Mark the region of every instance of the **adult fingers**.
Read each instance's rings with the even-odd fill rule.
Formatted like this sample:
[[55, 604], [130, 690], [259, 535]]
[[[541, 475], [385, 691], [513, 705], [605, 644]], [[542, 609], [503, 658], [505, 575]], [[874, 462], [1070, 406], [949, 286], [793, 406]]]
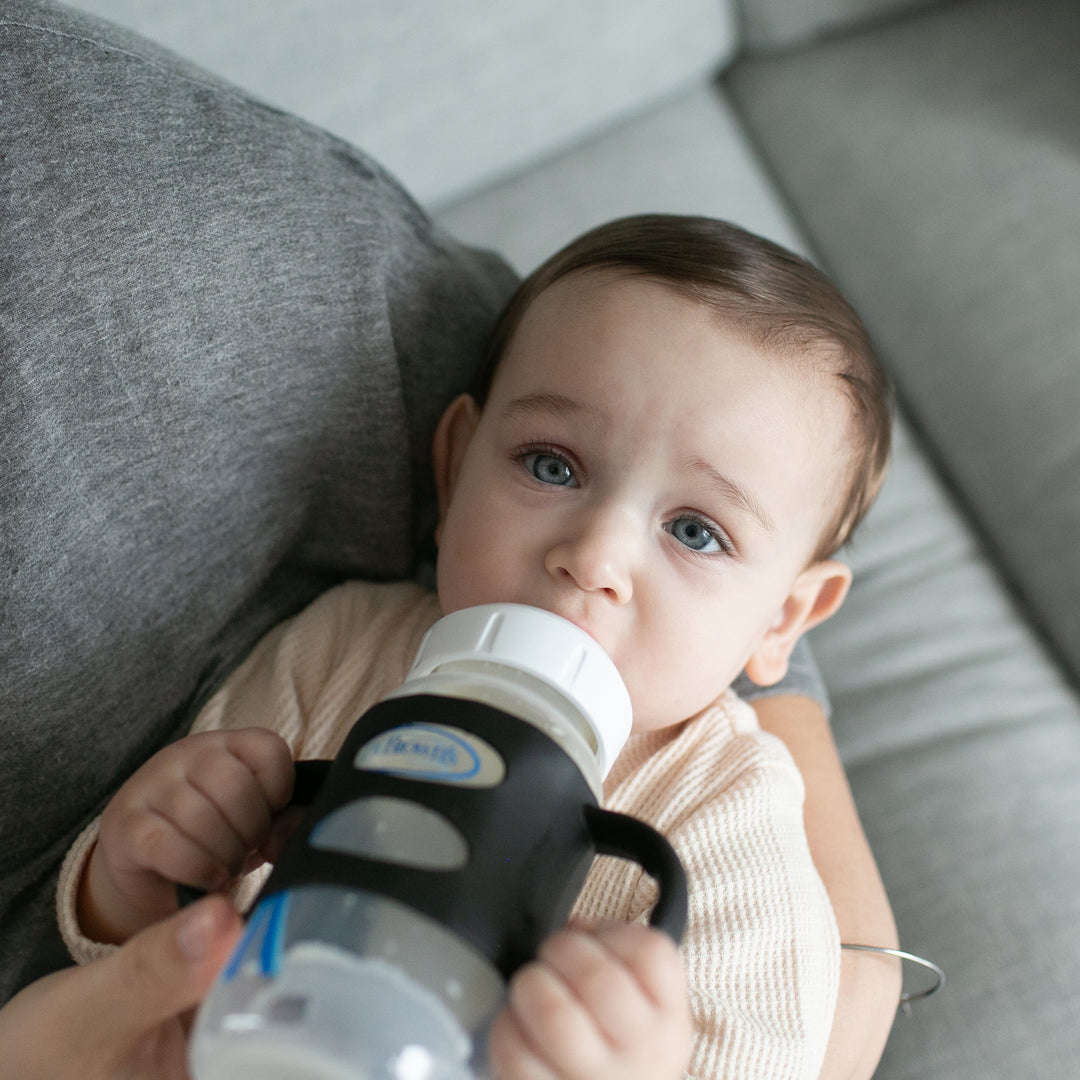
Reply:
[[239, 937], [242, 920], [224, 897], [214, 896], [205, 898], [181, 912], [142, 931], [114, 953], [79, 970], [87, 984], [79, 989], [76, 1007], [85, 1017], [87, 1000], [102, 1003], [100, 1017], [95, 1017], [96, 1041], [104, 1048], [129, 1046], [157, 1026], [191, 1008], [204, 997]]
[[129, 1075], [123, 1067], [135, 1054], [158, 1031], [202, 1000], [238, 939], [242, 923], [230, 904], [223, 897], [209, 897], [171, 918], [147, 928], [109, 957], [78, 970], [87, 981], [71, 1004], [86, 1030], [74, 1060], [84, 1062], [115, 1062], [117, 1075]]
[[226, 900], [213, 896], [167, 920], [147, 928], [108, 957], [79, 968], [70, 968], [33, 982], [0, 1010], [0, 1043], [5, 1049], [0, 1061], [0, 1077], [24, 1080], [109, 1080], [129, 1073], [125, 1065], [156, 1031], [196, 1004], [205, 994], [239, 936], [242, 923]]

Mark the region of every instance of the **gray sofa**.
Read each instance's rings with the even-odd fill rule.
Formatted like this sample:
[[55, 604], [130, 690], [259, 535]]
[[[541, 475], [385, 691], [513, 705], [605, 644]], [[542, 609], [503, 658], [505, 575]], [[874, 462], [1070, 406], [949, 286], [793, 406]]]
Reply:
[[[729, 218], [811, 256], [833, 276], [862, 312], [898, 387], [902, 414], [891, 477], [850, 553], [857, 581], [843, 613], [811, 635], [832, 698], [834, 731], [897, 918], [902, 947], [935, 959], [948, 973], [947, 989], [897, 1021], [877, 1075], [893, 1080], [1080, 1076], [1080, 448], [1080, 9], [1073, 0], [914, 2], [879, 0], [621, 0], [429, 4], [203, 0], [177, 5], [121, 0], [82, 0], [76, 6], [133, 28], [269, 103], [363, 148], [395, 174], [448, 234], [501, 254], [521, 272], [587, 225], [639, 209], [703, 213]], [[319, 546], [299, 519], [282, 527], [278, 510], [257, 502], [249, 509], [284, 538], [264, 550], [235, 552], [222, 575], [240, 583], [227, 597], [184, 597], [178, 583], [160, 607], [205, 614], [216, 641], [176, 677], [175, 708], [128, 755], [132, 760], [170, 734], [265, 621], [319, 585]], [[496, 306], [509, 281], [489, 259], [451, 254], [445, 267]], [[72, 621], [60, 630], [109, 654], [125, 628]], [[72, 823], [63, 821], [25, 880], [45, 881]], [[280, 556], [301, 533], [309, 539], [304, 573], [282, 579]], [[477, 335], [449, 286], [434, 310]], [[319, 520], [327, 535], [364, 506], [336, 506]], [[199, 91], [217, 107], [241, 100], [208, 79]], [[174, 61], [126, 38], [122, 49], [166, 68]], [[346, 569], [400, 573], [395, 560], [354, 560]], [[5, 719], [31, 707], [24, 696], [5, 698]], [[288, 118], [265, 121], [265, 140], [290, 129]], [[280, 585], [273, 611], [263, 603], [267, 579]], [[75, 39], [92, 24], [74, 23], [54, 31]], [[18, 288], [18, 271], [6, 266], [0, 289]], [[328, 410], [338, 403], [331, 387], [316, 402]], [[55, 565], [74, 556], [54, 545]], [[257, 263], [272, 278], [274, 255]], [[13, 568], [3, 595], [16, 597]], [[408, 543], [389, 529], [384, 544]], [[17, 629], [9, 606], [4, 635]]]

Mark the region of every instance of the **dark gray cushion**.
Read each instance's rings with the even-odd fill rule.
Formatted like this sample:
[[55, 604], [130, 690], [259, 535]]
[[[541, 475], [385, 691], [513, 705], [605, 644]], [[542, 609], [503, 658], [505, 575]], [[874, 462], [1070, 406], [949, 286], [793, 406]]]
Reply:
[[0, 12], [0, 677], [0, 738], [5, 769], [0, 801], [0, 1001], [28, 979], [66, 961], [54, 929], [52, 890], [56, 868], [70, 840], [124, 775], [186, 726], [197, 700], [261, 632], [340, 576], [394, 577], [408, 572], [433, 519], [428, 451], [434, 419], [450, 395], [465, 384], [513, 278], [504, 265], [449, 241], [377, 165], [345, 144], [249, 98], [131, 35], [52, 5], [10, 0]]

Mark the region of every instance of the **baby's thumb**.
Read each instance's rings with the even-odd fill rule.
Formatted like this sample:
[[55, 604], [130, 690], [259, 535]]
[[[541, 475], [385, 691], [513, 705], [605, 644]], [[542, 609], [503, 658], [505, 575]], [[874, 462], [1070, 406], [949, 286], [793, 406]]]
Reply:
[[220, 896], [209, 896], [170, 918], [145, 929], [110, 956], [82, 970], [89, 972], [96, 969], [101, 989], [115, 1004], [109, 1011], [108, 1038], [115, 1045], [122, 1045], [197, 1004], [206, 994], [238, 938], [241, 927], [240, 918], [226, 899]]

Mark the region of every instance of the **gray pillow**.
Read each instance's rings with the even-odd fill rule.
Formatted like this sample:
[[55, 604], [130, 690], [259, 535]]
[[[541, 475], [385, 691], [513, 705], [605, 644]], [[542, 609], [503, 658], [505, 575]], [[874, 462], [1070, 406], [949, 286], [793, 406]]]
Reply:
[[909, 10], [919, 10], [943, 0], [739, 0], [742, 13], [744, 38], [752, 51], [767, 51], [803, 45], [818, 38], [859, 28], [867, 24], [904, 16]]
[[0, 16], [0, 635], [0, 734], [6, 773], [0, 795], [0, 1002], [32, 978], [67, 962], [54, 928], [52, 895], [57, 866], [72, 838], [130, 771], [186, 727], [200, 698], [266, 629], [342, 575], [392, 578], [409, 572], [433, 519], [427, 447], [438, 412], [469, 376], [513, 279], [505, 265], [450, 241], [376, 164], [342, 142], [256, 101], [132, 35], [54, 5], [8, 0]]

